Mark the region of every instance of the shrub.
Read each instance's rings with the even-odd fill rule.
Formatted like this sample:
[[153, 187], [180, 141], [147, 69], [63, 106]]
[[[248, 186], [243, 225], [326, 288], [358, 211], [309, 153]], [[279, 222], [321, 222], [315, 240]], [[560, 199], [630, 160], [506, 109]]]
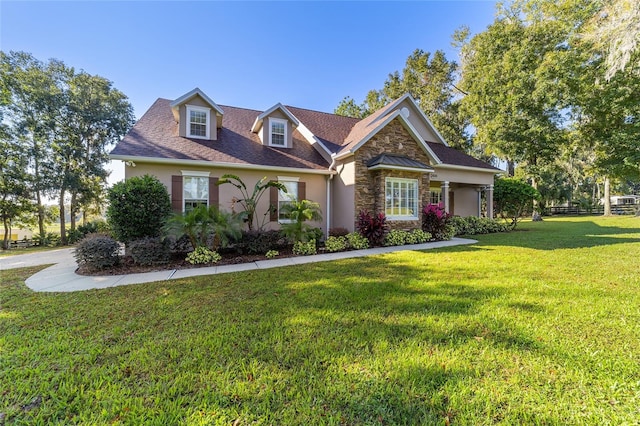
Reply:
[[203, 246], [198, 246], [195, 250], [188, 254], [185, 260], [191, 264], [209, 264], [218, 262], [221, 258], [220, 254]]
[[539, 192], [530, 185], [520, 179], [514, 178], [501, 178], [495, 180], [494, 191], [494, 200], [496, 212], [506, 221], [510, 221], [511, 227], [515, 229], [518, 221], [524, 213], [533, 209], [533, 201], [540, 198]]
[[194, 250], [194, 249], [189, 238], [186, 234], [184, 234], [178, 237], [170, 235], [165, 238], [165, 240], [167, 243], [171, 254], [178, 254], [182, 256], [186, 256], [186, 254]]
[[449, 225], [450, 214], [445, 211], [444, 206], [441, 204], [428, 204], [423, 209], [422, 226], [422, 230], [431, 234], [434, 239], [439, 241], [450, 239], [453, 235], [453, 230]]
[[115, 266], [119, 263], [120, 257], [120, 247], [119, 243], [109, 236], [98, 234], [90, 234], [78, 243], [74, 251], [74, 256], [77, 262], [81, 266], [86, 266], [91, 269], [102, 269]]
[[346, 239], [348, 244], [348, 247], [356, 250], [367, 249], [369, 248], [369, 240], [357, 232], [353, 232], [346, 235]]
[[345, 236], [350, 232], [345, 228], [341, 227], [338, 227], [334, 228], [330, 228], [329, 231], [329, 236], [339, 237], [340, 236]]
[[386, 222], [386, 216], [382, 212], [372, 215], [365, 210], [361, 210], [358, 216], [357, 227], [358, 232], [368, 240], [371, 246], [380, 246], [384, 241], [385, 237], [389, 230], [389, 226]]
[[166, 264], [170, 259], [170, 241], [168, 240], [157, 237], [147, 237], [142, 239], [136, 240], [130, 243], [129, 250], [135, 264], [142, 265]]
[[243, 232], [240, 242], [236, 244], [236, 248], [240, 253], [257, 254], [265, 254], [267, 251], [281, 249], [287, 247], [287, 240], [278, 230], [274, 230], [270, 231], [249, 231]]
[[36, 244], [43, 247], [47, 246], [48, 247], [55, 247], [60, 245], [60, 235], [55, 233], [50, 232], [43, 235], [35, 234], [32, 239], [36, 242]]
[[347, 246], [347, 242], [346, 237], [342, 236], [329, 236], [325, 242], [325, 248], [327, 252], [337, 252], [346, 250]]
[[428, 242], [432, 238], [430, 234], [420, 229], [415, 229], [408, 233], [406, 237], [406, 244], [420, 244]]
[[194, 248], [202, 246], [217, 250], [222, 247], [227, 247], [233, 241], [238, 240], [241, 236], [242, 219], [239, 216], [219, 209], [215, 206], [208, 207], [201, 205], [187, 212], [174, 214], [169, 220], [164, 228], [166, 232], [173, 236], [182, 235], [186, 235]]
[[272, 259], [278, 256], [279, 256], [279, 252], [276, 250], [269, 250], [265, 255], [268, 259]]
[[450, 224], [455, 228], [455, 235], [471, 235], [492, 233], [501, 232], [506, 232], [510, 230], [510, 226], [506, 224], [490, 218], [468, 217], [456, 217], [458, 216], [450, 218]]
[[73, 230], [68, 230], [66, 234], [67, 242], [69, 244], [74, 244], [84, 238], [85, 234], [84, 234], [77, 228]]
[[398, 246], [406, 244], [409, 233], [403, 230], [396, 230], [394, 229], [389, 232], [385, 238], [384, 243], [385, 246]]
[[81, 232], [83, 236], [92, 233], [96, 233], [109, 234], [111, 231], [107, 222], [103, 220], [98, 220], [89, 222], [85, 224], [77, 226], [77, 230]]
[[299, 241], [306, 242], [316, 238], [317, 242], [322, 236], [322, 231], [320, 231], [320, 238], [317, 238], [314, 228], [304, 222], [309, 221], [318, 221], [322, 220], [321, 212], [319, 204], [308, 200], [301, 200], [299, 201], [293, 201], [282, 206], [281, 213], [291, 220], [291, 222], [281, 224], [282, 231], [291, 241], [295, 242]]
[[109, 206], [107, 210], [108, 221], [116, 239], [127, 244], [131, 241], [146, 237], [155, 237], [160, 236], [161, 230], [171, 213], [171, 202], [166, 187], [156, 178], [149, 175], [139, 177], [133, 177], [122, 182], [115, 184], [108, 192]]
[[315, 240], [311, 240], [307, 242], [298, 241], [294, 243], [293, 249], [293, 253], [297, 255], [313, 255], [317, 253], [316, 242]]

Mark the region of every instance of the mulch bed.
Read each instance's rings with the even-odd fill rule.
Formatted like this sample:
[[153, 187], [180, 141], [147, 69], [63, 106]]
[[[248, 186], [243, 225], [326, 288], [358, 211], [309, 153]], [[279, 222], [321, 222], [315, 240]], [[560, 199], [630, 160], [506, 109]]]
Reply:
[[[205, 264], [193, 265], [185, 261], [185, 256], [174, 256], [168, 263], [157, 265], [150, 265], [146, 266], [135, 264], [131, 256], [124, 256], [121, 260], [119, 264], [111, 268], [100, 270], [95, 270], [82, 266], [75, 270], [78, 275], [93, 276], [120, 275], [149, 272], [178, 269], [187, 269], [235, 264], [249, 263], [262, 260], [268, 260], [264, 254], [249, 254], [227, 253], [221, 253], [222, 259], [214, 264]], [[285, 249], [279, 250], [279, 255], [275, 258], [286, 258], [295, 256], [290, 249]]]

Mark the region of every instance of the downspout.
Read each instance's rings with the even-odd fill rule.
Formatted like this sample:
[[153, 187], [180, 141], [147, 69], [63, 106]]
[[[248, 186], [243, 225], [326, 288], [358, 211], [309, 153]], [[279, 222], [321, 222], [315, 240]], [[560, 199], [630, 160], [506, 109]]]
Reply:
[[[331, 207], [331, 182], [333, 178], [333, 173], [330, 174], [326, 182], [326, 200], [327, 212], [326, 219], [327, 217], [326, 228], [326, 237], [330, 236], [329, 235], [329, 231], [331, 228], [331, 212], [332, 214]], [[328, 169], [331, 172], [335, 166], [336, 162], [336, 153], [331, 154], [332, 161]]]

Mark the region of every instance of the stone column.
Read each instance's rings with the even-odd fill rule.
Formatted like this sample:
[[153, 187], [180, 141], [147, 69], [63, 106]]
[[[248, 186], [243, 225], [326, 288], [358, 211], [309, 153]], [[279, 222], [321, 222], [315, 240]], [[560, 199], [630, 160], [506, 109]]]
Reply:
[[477, 190], [477, 217], [482, 217], [482, 187], [478, 187]]
[[494, 185], [489, 185], [485, 193], [486, 197], [487, 209], [487, 217], [492, 219], [494, 218], [493, 203], [493, 195]]
[[442, 201], [444, 206], [445, 212], [449, 213], [450, 209], [449, 200], [449, 182], [444, 180], [441, 184], [441, 191]]

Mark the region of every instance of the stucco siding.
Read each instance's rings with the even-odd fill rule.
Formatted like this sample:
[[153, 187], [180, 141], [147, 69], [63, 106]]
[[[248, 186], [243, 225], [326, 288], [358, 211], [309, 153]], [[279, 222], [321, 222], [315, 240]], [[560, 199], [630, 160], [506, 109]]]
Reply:
[[333, 178], [331, 186], [332, 196], [331, 204], [332, 210], [331, 223], [331, 227], [341, 227], [350, 231], [354, 230], [355, 205], [354, 201], [355, 197], [355, 164], [352, 157], [337, 165], [336, 169], [339, 173]]
[[[298, 178], [300, 182], [306, 182], [306, 199], [319, 203], [322, 212], [323, 220], [319, 222], [309, 222], [313, 226], [320, 227], [324, 232], [326, 228], [327, 209], [326, 196], [326, 176], [322, 175], [288, 172], [261, 171], [245, 170], [230, 168], [213, 167], [209, 168], [184, 165], [164, 165], [136, 162], [136, 167], [125, 167], [125, 179], [148, 174], [155, 176], [166, 186], [171, 196], [171, 175], [182, 175], [182, 171], [210, 172], [210, 176], [219, 178], [225, 174], [233, 174], [241, 177], [251, 194], [256, 183], [262, 178], [266, 176], [268, 180], [278, 180], [278, 176]], [[240, 212], [243, 208], [232, 200], [241, 198], [241, 193], [237, 188], [229, 184], [219, 185], [219, 206], [222, 210]], [[268, 189], [261, 198], [257, 208], [257, 215], [261, 221], [270, 204]], [[267, 229], [276, 229], [280, 227], [277, 222], [269, 222], [267, 217]]]
[[452, 213], [455, 215], [464, 217], [473, 216], [478, 216], [478, 192], [472, 187], [459, 187], [451, 190], [454, 194], [454, 208]]

